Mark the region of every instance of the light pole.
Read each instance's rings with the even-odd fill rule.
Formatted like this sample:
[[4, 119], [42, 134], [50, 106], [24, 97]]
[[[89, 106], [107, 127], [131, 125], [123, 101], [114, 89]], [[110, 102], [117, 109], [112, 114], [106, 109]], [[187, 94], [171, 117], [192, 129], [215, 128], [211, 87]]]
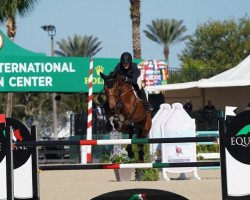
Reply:
[[[41, 26], [42, 29], [47, 32], [51, 39], [51, 55], [53, 58], [54, 54], [54, 37], [56, 34], [56, 29], [54, 25], [45, 25]], [[56, 97], [56, 93], [52, 93], [53, 116], [53, 128], [54, 138], [57, 139], [57, 106]]]

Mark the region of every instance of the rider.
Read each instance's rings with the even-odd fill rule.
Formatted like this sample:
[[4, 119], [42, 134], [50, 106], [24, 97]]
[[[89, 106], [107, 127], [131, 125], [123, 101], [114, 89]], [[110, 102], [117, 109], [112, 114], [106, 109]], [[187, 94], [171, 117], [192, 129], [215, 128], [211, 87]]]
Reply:
[[138, 78], [140, 77], [141, 73], [137, 66], [137, 64], [132, 62], [132, 56], [129, 52], [125, 52], [121, 54], [120, 61], [115, 68], [113, 72], [116, 74], [122, 75], [121, 76], [121, 80], [128, 83], [132, 84], [139, 98], [143, 101], [145, 106], [147, 110], [148, 111], [152, 110], [152, 106], [150, 104], [147, 99], [146, 94], [143, 87], [142, 88], [140, 82], [138, 85]]

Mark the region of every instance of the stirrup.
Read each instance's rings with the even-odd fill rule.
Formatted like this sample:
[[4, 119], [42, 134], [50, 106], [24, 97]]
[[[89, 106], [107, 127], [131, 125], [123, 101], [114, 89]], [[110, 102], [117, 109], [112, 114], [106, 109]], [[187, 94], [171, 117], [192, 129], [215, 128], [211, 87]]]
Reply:
[[150, 103], [148, 102], [144, 102], [145, 107], [147, 111], [152, 111], [154, 109]]

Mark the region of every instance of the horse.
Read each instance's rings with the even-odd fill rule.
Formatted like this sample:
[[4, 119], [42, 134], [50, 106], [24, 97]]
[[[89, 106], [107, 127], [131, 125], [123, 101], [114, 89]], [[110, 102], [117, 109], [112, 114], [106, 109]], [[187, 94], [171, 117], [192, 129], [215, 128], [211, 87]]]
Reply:
[[[134, 133], [137, 132], [137, 138], [147, 138], [150, 131], [152, 125], [151, 112], [146, 110], [143, 101], [139, 99], [132, 85], [121, 80], [121, 75], [111, 73], [107, 75], [100, 73], [100, 75], [104, 81], [104, 89], [107, 99], [107, 103], [104, 107], [106, 117], [108, 120], [106, 126], [106, 128], [110, 133], [113, 129], [112, 125], [109, 118], [113, 118], [113, 124], [115, 129], [120, 132], [126, 132], [129, 134], [129, 138], [132, 139]], [[144, 161], [144, 157], [143, 144], [138, 144], [139, 152], [138, 150], [139, 159], [142, 163]], [[127, 145], [126, 149], [130, 158], [134, 158], [134, 154], [131, 145]]]

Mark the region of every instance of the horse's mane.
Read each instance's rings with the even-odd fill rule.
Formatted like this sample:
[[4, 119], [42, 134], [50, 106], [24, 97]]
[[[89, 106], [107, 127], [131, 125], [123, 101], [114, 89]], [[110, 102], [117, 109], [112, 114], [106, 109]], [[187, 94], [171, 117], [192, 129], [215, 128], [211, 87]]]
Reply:
[[109, 88], [112, 88], [114, 85], [116, 81], [116, 76], [117, 76], [114, 72], [110, 72], [108, 76], [107, 74], [105, 81], [105, 85]]
[[120, 79], [121, 75], [113, 72], [111, 72], [110, 74], [109, 72], [109, 76], [108, 74], [105, 81], [105, 85], [109, 88], [112, 88], [117, 81], [121, 83], [125, 83], [121, 80], [121, 77]]

